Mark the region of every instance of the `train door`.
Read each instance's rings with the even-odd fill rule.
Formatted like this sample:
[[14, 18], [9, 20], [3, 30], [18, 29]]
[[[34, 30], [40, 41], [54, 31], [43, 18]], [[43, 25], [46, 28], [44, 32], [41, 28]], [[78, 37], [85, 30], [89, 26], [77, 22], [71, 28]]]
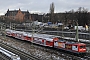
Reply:
[[42, 39], [42, 45], [44, 45], [44, 41], [46, 40]]
[[24, 37], [22, 33], [21, 35], [21, 40], [23, 40], [23, 36]]
[[39, 37], [38, 42], [40, 45], [43, 45], [43, 40], [44, 39], [40, 38]]
[[36, 43], [37, 44], [38, 39], [39, 38], [35, 37], [34, 36], [33, 43]]
[[17, 33], [16, 32], [16, 37], [14, 38], [19, 38], [19, 34]]
[[44, 38], [44, 46], [46, 46], [46, 40]]
[[28, 41], [32, 42], [31, 41], [32, 38], [28, 36]]
[[54, 41], [54, 47], [57, 48], [58, 46], [58, 41]]

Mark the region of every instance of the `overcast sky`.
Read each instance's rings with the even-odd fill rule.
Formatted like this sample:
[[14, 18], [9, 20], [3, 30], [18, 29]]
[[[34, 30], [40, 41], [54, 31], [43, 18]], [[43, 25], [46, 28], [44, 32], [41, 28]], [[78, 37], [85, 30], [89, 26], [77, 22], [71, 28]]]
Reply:
[[89, 11], [90, 7], [90, 0], [3, 0], [1, 1], [0, 2], [0, 15], [5, 14], [8, 9], [13, 10], [18, 10], [19, 8], [23, 11], [27, 11], [28, 10], [30, 12], [35, 12], [48, 13], [49, 11], [50, 5], [53, 1], [55, 8], [55, 12], [63, 12], [68, 11], [73, 9], [76, 10], [80, 7], [83, 7], [88, 9]]

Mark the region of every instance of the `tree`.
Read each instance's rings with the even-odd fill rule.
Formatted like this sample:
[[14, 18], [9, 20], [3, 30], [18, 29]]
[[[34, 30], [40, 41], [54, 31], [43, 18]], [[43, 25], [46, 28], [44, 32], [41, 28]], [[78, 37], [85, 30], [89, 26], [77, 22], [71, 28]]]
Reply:
[[54, 3], [51, 3], [50, 6], [50, 20], [51, 22], [55, 22], [54, 17], [54, 10], [55, 6], [54, 8]]
[[77, 20], [78, 20], [78, 24], [82, 26], [85, 26], [86, 23], [88, 25], [89, 16], [88, 9], [86, 9], [83, 7], [79, 7], [77, 11], [75, 12]]

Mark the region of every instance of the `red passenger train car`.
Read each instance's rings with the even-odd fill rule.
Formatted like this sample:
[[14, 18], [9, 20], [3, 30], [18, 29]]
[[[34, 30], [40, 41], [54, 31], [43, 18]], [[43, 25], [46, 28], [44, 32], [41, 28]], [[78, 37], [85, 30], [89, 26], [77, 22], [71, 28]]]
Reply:
[[63, 50], [75, 53], [79, 54], [84, 53], [86, 53], [86, 44], [82, 43], [68, 42], [63, 39], [56, 38], [58, 37], [54, 35], [42, 34], [35, 34], [37, 33], [34, 34], [25, 32], [12, 30], [8, 29], [6, 29], [6, 35], [9, 36], [19, 39], [29, 41], [32, 43], [33, 43], [44, 46], [52, 47]]
[[54, 48], [62, 49], [63, 50], [75, 53], [79, 54], [86, 53], [86, 44], [82, 43], [69, 42], [65, 41], [61, 39], [61, 40], [54, 41]]

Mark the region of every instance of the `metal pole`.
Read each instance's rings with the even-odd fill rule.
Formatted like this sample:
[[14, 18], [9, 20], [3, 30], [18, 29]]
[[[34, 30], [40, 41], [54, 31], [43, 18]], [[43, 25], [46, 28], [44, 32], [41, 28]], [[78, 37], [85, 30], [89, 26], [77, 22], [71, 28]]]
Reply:
[[78, 41], [79, 43], [78, 34], [78, 23], [76, 22], [77, 25], [76, 30], [76, 41]]
[[32, 34], [31, 41], [32, 39], [32, 44], [31, 44], [33, 48], [33, 40], [34, 36], [33, 38], [34, 33], [34, 29], [35, 25], [34, 27], [34, 21], [32, 21]]

